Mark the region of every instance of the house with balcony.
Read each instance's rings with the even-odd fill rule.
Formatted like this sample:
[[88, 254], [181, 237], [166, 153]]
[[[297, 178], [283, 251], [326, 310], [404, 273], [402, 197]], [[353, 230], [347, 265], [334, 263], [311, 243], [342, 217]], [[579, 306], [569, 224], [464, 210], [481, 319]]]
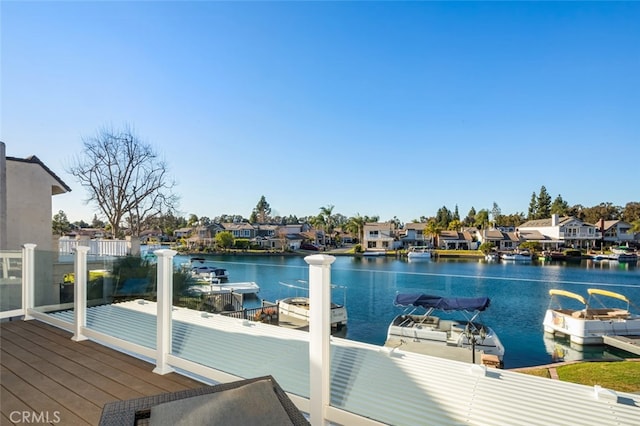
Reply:
[[627, 222], [620, 220], [601, 220], [595, 225], [601, 233], [601, 241], [605, 247], [617, 245], [635, 245], [638, 241], [635, 237], [634, 233], [630, 232], [632, 225]]
[[600, 239], [600, 234], [597, 226], [586, 223], [574, 217], [569, 216], [561, 217], [555, 213], [551, 218], [533, 220], [526, 222], [518, 227], [517, 230], [521, 235], [536, 231], [545, 237], [541, 242], [542, 248], [552, 250], [564, 247], [569, 247], [581, 249], [591, 249]]
[[365, 223], [363, 229], [363, 241], [362, 245], [365, 250], [374, 250], [372, 251], [381, 250], [393, 250], [400, 246], [400, 242], [396, 245], [396, 233], [394, 224], [390, 222], [379, 222], [375, 223]]
[[413, 246], [424, 246], [433, 247], [433, 236], [425, 234], [425, 229], [428, 224], [423, 222], [421, 223], [409, 223], [405, 224], [403, 229], [401, 235], [400, 239], [402, 247], [406, 249]]

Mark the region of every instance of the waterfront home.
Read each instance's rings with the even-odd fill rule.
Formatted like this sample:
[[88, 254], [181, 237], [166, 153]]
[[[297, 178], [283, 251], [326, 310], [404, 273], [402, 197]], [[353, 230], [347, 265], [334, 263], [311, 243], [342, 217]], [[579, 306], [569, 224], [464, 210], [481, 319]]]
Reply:
[[400, 240], [403, 248], [408, 248], [414, 246], [426, 246], [431, 247], [434, 245], [433, 240], [433, 235], [425, 235], [426, 222], [421, 222], [417, 223], [408, 223], [404, 226]]
[[363, 239], [362, 246], [367, 250], [391, 250], [397, 248], [395, 245], [395, 240], [396, 234], [394, 224], [390, 222], [377, 222], [375, 223], [365, 223], [363, 229]]
[[610, 220], [606, 221], [601, 219], [596, 225], [601, 235], [601, 240], [606, 246], [615, 245], [624, 245], [637, 242], [633, 233], [631, 231], [632, 225], [627, 222], [620, 220]]
[[584, 222], [574, 217], [565, 216], [560, 218], [558, 214], [553, 214], [551, 218], [534, 220], [528, 221], [518, 227], [518, 231], [522, 233], [525, 232], [537, 231], [546, 237], [541, 243], [543, 249], [558, 249], [559, 247], [590, 248], [600, 239], [600, 235], [596, 226]]
[[453, 231], [447, 230], [445, 231], [441, 231], [438, 237], [438, 247], [445, 250], [476, 250], [478, 246], [478, 242], [473, 240], [474, 239], [470, 232], [466, 231]]

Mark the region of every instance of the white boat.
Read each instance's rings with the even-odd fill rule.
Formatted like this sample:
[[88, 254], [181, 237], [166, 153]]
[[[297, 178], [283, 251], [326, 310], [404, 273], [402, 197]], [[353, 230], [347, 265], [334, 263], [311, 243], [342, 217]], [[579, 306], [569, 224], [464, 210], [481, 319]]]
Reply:
[[430, 248], [425, 246], [414, 246], [410, 247], [407, 254], [408, 260], [413, 260], [430, 259], [432, 256], [432, 252]]
[[[626, 296], [606, 290], [589, 288], [588, 292], [589, 296], [588, 300], [578, 294], [563, 290], [553, 289], [549, 290], [551, 299], [543, 321], [544, 332], [552, 334], [568, 336], [571, 342], [581, 345], [603, 345], [603, 336], [619, 336], [640, 335], [640, 315], [633, 314], [629, 311], [630, 301]], [[571, 300], [576, 308], [563, 308], [560, 303], [561, 297]], [[609, 304], [603, 304], [598, 296], [608, 297]], [[596, 301], [600, 302], [601, 307], [594, 307]]]
[[493, 262], [498, 261], [500, 257], [498, 253], [494, 252], [490, 252], [485, 255], [485, 260], [489, 262]]
[[192, 295], [207, 295], [231, 293], [249, 295], [258, 293], [260, 289], [259, 285], [254, 282], [239, 282], [231, 283], [227, 282], [223, 283], [219, 282], [199, 282], [188, 287], [186, 292]]
[[200, 281], [209, 281], [213, 283], [217, 281], [225, 281], [229, 279], [228, 271], [225, 268], [217, 267], [208, 263], [206, 259], [202, 257], [192, 257], [189, 262], [184, 263], [181, 265], [184, 270], [190, 272], [192, 276]]
[[218, 281], [225, 281], [229, 279], [228, 271], [223, 268], [201, 265], [203, 266], [194, 266], [190, 271], [192, 275], [197, 278], [203, 280], [208, 280], [212, 282], [217, 280]]
[[[463, 360], [472, 359], [475, 363], [475, 352], [496, 357], [498, 361], [498, 367], [503, 365], [504, 347], [495, 332], [488, 326], [476, 321], [480, 313], [488, 308], [490, 301], [488, 297], [468, 298], [448, 298], [418, 293], [401, 293], [396, 296], [394, 304], [406, 308], [404, 313], [395, 317], [388, 327], [386, 347], [394, 347], [440, 357]], [[448, 312], [461, 314], [465, 319], [448, 319], [435, 315], [436, 311], [445, 318]], [[461, 351], [465, 359], [460, 358]]]
[[386, 251], [384, 250], [368, 250], [363, 253], [363, 256], [369, 257], [384, 256], [386, 255]]
[[[309, 297], [303, 296], [294, 296], [281, 299], [277, 301], [279, 316], [285, 315], [298, 320], [309, 323]], [[347, 324], [348, 318], [346, 306], [346, 301], [341, 304], [331, 302], [331, 312], [330, 321], [332, 329], [339, 331], [343, 329]], [[308, 292], [308, 286], [300, 286], [283, 282], [280, 282], [281, 285], [291, 288], [298, 289]], [[331, 288], [341, 288], [345, 291], [346, 287], [336, 285], [332, 285]], [[304, 285], [307, 282], [299, 279], [298, 282]], [[344, 296], [346, 300], [346, 291]]]
[[511, 261], [524, 262], [531, 261], [532, 257], [531, 253], [527, 252], [511, 252], [509, 253], [502, 253], [500, 256], [501, 259], [507, 261]]

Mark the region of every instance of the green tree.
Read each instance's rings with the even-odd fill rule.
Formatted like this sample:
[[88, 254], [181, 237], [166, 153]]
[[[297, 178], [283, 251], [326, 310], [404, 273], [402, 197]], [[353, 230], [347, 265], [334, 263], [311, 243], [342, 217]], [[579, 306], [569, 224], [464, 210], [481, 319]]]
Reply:
[[254, 209], [253, 209], [251, 218], [256, 219], [251, 223], [266, 223], [270, 220], [271, 208], [264, 195], [262, 195], [259, 201]]
[[551, 214], [551, 197], [548, 193], [545, 186], [543, 185], [540, 190], [539, 194], [537, 198], [535, 219], [540, 219], [549, 218]]
[[188, 227], [192, 227], [196, 226], [199, 222], [199, 220], [198, 216], [194, 214], [190, 214], [188, 219], [187, 224]]
[[474, 226], [475, 226], [480, 229], [486, 229], [486, 228], [489, 223], [489, 211], [486, 209], [482, 209], [475, 215]]
[[435, 248], [439, 246], [439, 237], [441, 233], [444, 228], [439, 224], [435, 218], [431, 218], [427, 223], [423, 232], [432, 239], [433, 239]]
[[59, 210], [59, 212], [53, 216], [52, 224], [52, 228], [53, 234], [58, 235], [63, 235], [71, 230], [71, 225], [68, 219], [66, 214], [63, 210]]
[[640, 220], [640, 202], [628, 202], [625, 206], [622, 212], [622, 219], [627, 222], [630, 223]]
[[537, 196], [535, 192], [536, 191], [534, 191], [531, 196], [531, 197], [528, 210], [527, 219], [529, 220], [533, 220], [537, 218]]
[[563, 197], [559, 194], [554, 200], [550, 208], [550, 214], [557, 214], [560, 216], [565, 216], [568, 214], [569, 208], [568, 203], [561, 198]]
[[444, 206], [439, 209], [438, 210], [436, 214], [436, 221], [438, 225], [441, 229], [445, 229], [448, 227], [449, 223], [452, 219], [452, 214], [450, 210], [445, 206]]
[[501, 215], [501, 210], [497, 203], [494, 200], [491, 212], [491, 218], [494, 226], [496, 226], [497, 225]]
[[471, 208], [467, 214], [467, 215], [463, 221], [463, 224], [468, 227], [473, 226], [473, 225], [475, 221], [475, 217], [477, 213], [474, 207], [471, 207]]
[[234, 244], [234, 239], [233, 234], [229, 231], [221, 231], [223, 232], [218, 232], [215, 237], [215, 242], [217, 246], [223, 248], [227, 249], [231, 248]]
[[[322, 217], [322, 222], [324, 222], [325, 234], [331, 237], [334, 229], [333, 216], [334, 205], [329, 205], [320, 208], [320, 212], [319, 216]], [[325, 243], [327, 242], [322, 242]]]
[[479, 250], [484, 254], [486, 255], [486, 254], [490, 253], [495, 246], [494, 243], [490, 242], [484, 242], [479, 246]]

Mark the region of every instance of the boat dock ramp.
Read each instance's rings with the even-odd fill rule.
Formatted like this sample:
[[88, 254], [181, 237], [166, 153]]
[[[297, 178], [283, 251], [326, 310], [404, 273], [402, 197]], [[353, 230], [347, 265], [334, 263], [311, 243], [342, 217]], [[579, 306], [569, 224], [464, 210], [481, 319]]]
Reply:
[[640, 334], [635, 336], [603, 336], [603, 343], [609, 346], [617, 348], [636, 355], [640, 355]]

